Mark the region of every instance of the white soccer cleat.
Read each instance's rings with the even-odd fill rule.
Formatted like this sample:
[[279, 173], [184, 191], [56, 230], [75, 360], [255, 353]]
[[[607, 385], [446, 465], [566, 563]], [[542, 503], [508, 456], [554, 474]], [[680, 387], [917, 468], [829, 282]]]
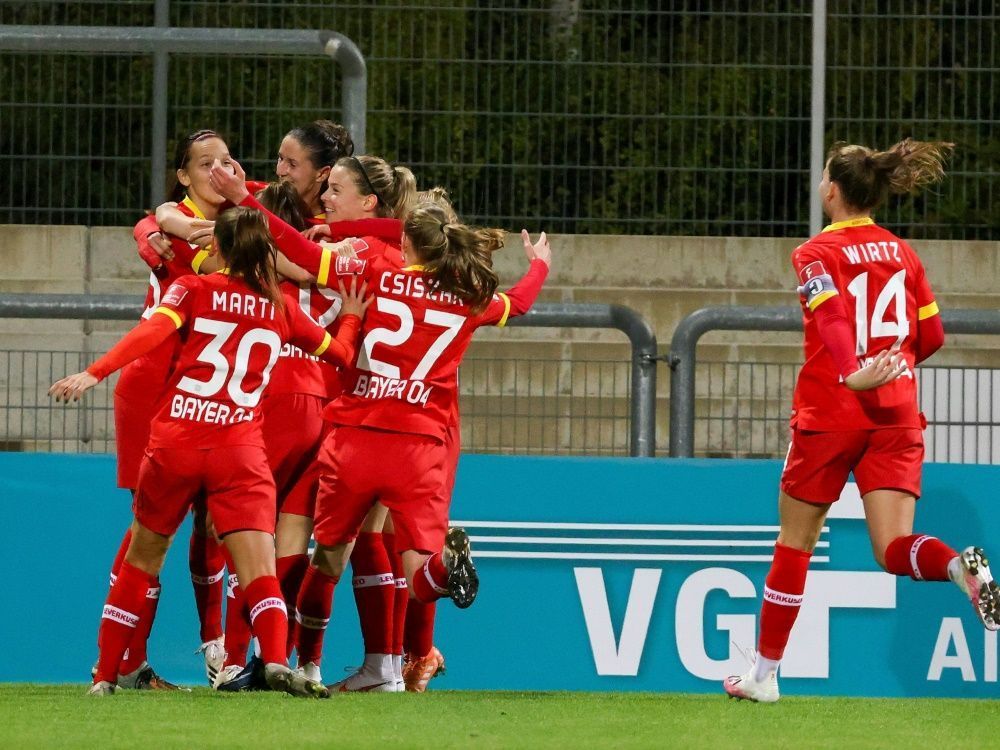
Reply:
[[960, 569], [957, 575], [951, 575], [952, 579], [969, 599], [978, 617], [986, 629], [992, 631], [1000, 630], [1000, 588], [991, 573], [985, 552], [981, 548], [969, 546], [959, 555]]
[[320, 667], [316, 662], [308, 662], [297, 669], [301, 671], [305, 679], [313, 681], [318, 683], [322, 683], [322, 679]]
[[724, 691], [732, 698], [764, 703], [773, 703], [778, 701], [780, 696], [778, 687], [776, 671], [770, 671], [763, 681], [758, 682], [753, 679], [753, 668], [743, 675], [735, 675], [727, 677], [723, 682]]
[[307, 679], [300, 670], [292, 670], [284, 664], [269, 663], [264, 666], [264, 673], [267, 684], [274, 691], [285, 692], [296, 697], [327, 698], [330, 694], [328, 689], [320, 683]]
[[218, 671], [212, 683], [211, 687], [216, 690], [220, 690], [220, 686], [228, 684], [241, 674], [243, 667], [236, 664], [226, 666]]
[[345, 679], [328, 686], [332, 692], [396, 692], [396, 681], [392, 663], [392, 656], [381, 654], [366, 654], [364, 664]]
[[195, 653], [202, 653], [204, 657], [206, 673], [209, 685], [215, 688], [215, 681], [223, 667], [227, 656], [224, 644], [224, 635], [218, 638], [204, 643], [197, 649]]
[[396, 692], [406, 692], [405, 683], [403, 675], [403, 654], [392, 654], [393, 674]]
[[117, 686], [113, 683], [106, 681], [100, 681], [95, 683], [88, 689], [87, 694], [89, 696], [101, 697], [113, 694], [117, 691]]

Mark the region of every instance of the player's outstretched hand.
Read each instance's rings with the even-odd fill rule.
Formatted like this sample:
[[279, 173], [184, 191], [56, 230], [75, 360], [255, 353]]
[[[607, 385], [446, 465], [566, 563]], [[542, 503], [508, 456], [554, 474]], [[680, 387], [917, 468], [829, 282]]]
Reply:
[[314, 242], [318, 242], [324, 238], [333, 237], [329, 225], [325, 224], [325, 223], [312, 226], [302, 231], [302, 235], [306, 238]]
[[217, 158], [213, 163], [210, 172], [210, 183], [213, 189], [222, 197], [237, 205], [249, 194], [245, 184], [246, 180], [246, 175], [240, 164], [234, 159], [227, 165], [223, 165]]
[[551, 266], [551, 252], [546, 233], [543, 231], [540, 235], [538, 242], [532, 244], [528, 231], [522, 228], [521, 236], [526, 256], [528, 257], [529, 261], [536, 259], [540, 260], [548, 266]]
[[374, 294], [366, 298], [367, 288], [367, 281], [362, 282], [360, 288], [357, 287], [357, 276], [351, 279], [350, 291], [347, 290], [342, 279], [338, 281], [339, 289], [342, 301], [341, 315], [347, 315], [351, 314], [363, 319], [366, 311], [374, 298]]
[[844, 381], [848, 388], [854, 391], [863, 391], [875, 388], [893, 381], [907, 371], [907, 361], [903, 355], [894, 350], [885, 350], [876, 355], [871, 363], [847, 376]]
[[98, 379], [87, 371], [83, 371], [63, 378], [54, 383], [47, 393], [58, 401], [66, 402], [79, 400], [82, 394], [99, 383]]

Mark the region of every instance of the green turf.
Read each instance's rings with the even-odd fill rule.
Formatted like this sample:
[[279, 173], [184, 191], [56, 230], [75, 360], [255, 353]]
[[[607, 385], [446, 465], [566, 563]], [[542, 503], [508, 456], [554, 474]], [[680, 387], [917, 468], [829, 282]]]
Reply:
[[997, 747], [1000, 730], [1000, 705], [993, 700], [785, 698], [777, 705], [760, 705], [729, 700], [720, 695], [472, 692], [431, 691], [423, 695], [341, 695], [325, 701], [297, 699], [277, 694], [221, 695], [201, 687], [190, 693], [123, 692], [101, 699], [85, 697], [84, 686], [0, 685], [0, 747], [244, 748], [313, 747], [449, 748], [454, 747], [512, 748], [533, 747], [606, 748], [610, 747], [787, 748]]

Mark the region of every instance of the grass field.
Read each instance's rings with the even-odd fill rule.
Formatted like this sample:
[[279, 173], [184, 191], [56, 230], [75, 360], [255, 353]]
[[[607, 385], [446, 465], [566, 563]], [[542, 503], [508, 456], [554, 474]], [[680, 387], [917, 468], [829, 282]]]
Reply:
[[309, 701], [272, 693], [221, 695], [200, 687], [189, 693], [124, 692], [101, 699], [86, 698], [83, 685], [47, 686], [0, 684], [0, 747], [209, 748], [332, 747], [439, 748], [466, 747], [499, 748], [546, 747], [596, 748], [619, 747], [815, 748], [908, 747], [958, 748], [997, 747], [1000, 731], [1000, 704], [994, 701], [922, 699], [783, 698], [779, 704], [766, 706], [730, 700], [720, 695], [473, 692], [434, 691], [421, 695], [340, 695], [326, 701]]

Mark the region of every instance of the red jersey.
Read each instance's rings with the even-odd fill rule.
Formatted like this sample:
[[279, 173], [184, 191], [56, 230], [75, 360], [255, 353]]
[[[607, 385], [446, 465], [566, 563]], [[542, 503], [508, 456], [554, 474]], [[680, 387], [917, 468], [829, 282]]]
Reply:
[[[939, 313], [920, 259], [907, 243], [867, 218], [834, 223], [793, 251], [792, 260], [802, 291], [805, 361], [797, 381], [793, 399], [792, 423], [799, 429], [825, 431], [872, 429], [883, 427], [921, 428], [914, 371], [918, 321]], [[909, 370], [892, 382], [869, 391], [853, 392], [842, 382], [841, 373], [821, 341], [813, 311], [833, 296], [839, 296], [855, 332], [856, 354], [862, 368], [879, 352], [896, 347], [908, 362]]]
[[370, 218], [350, 221], [337, 221], [329, 223], [333, 241], [337, 242], [348, 238], [359, 238], [366, 246], [365, 250], [355, 247], [359, 258], [370, 259], [379, 256], [383, 257], [394, 266], [401, 268], [404, 264], [401, 246], [403, 230], [403, 224], [400, 220], [391, 218]]
[[294, 304], [279, 310], [239, 279], [218, 273], [203, 277], [190, 276], [180, 279], [169, 288], [155, 312], [170, 317], [182, 331], [183, 344], [176, 367], [151, 428], [149, 447], [180, 443], [188, 447], [209, 447], [221, 444], [264, 446], [257, 408], [284, 343], [289, 342], [315, 355], [323, 353], [332, 341], [330, 335], [314, 324]]
[[[278, 361], [272, 371], [268, 395], [299, 393], [328, 398], [331, 384], [339, 382], [336, 368], [291, 343], [286, 342], [281, 349]], [[335, 333], [335, 324], [341, 308], [340, 293], [308, 283], [298, 284], [286, 280], [281, 285], [286, 307], [295, 307], [316, 324]]]
[[[165, 291], [178, 279], [187, 275], [196, 274], [209, 252], [174, 235], [164, 235], [170, 238], [174, 257], [171, 261], [164, 260], [158, 269], [151, 271], [144, 309], [140, 319], [148, 319], [159, 305]], [[120, 379], [115, 391], [126, 397], [150, 398], [149, 386], [150, 382], [166, 383], [172, 365], [179, 351], [179, 341], [172, 338], [128, 366], [128, 377]], [[145, 241], [149, 233], [159, 231], [154, 216], [148, 216], [139, 222], [134, 229], [134, 236], [138, 242]], [[190, 199], [186, 197], [177, 207], [184, 214], [191, 217], [204, 219], [204, 215]]]
[[431, 436], [444, 442], [449, 425], [454, 424], [457, 411], [457, 369], [477, 327], [485, 325], [503, 326], [511, 314], [522, 314], [534, 301], [547, 273], [547, 265], [535, 261], [519, 288], [495, 295], [483, 311], [473, 314], [466, 303], [447, 292], [435, 291], [421, 265], [398, 269], [383, 258], [367, 262], [342, 258], [333, 264], [334, 273], [342, 276], [356, 274], [364, 277], [375, 297], [363, 322], [357, 360], [344, 371], [345, 392], [325, 409], [324, 417], [334, 423]]

